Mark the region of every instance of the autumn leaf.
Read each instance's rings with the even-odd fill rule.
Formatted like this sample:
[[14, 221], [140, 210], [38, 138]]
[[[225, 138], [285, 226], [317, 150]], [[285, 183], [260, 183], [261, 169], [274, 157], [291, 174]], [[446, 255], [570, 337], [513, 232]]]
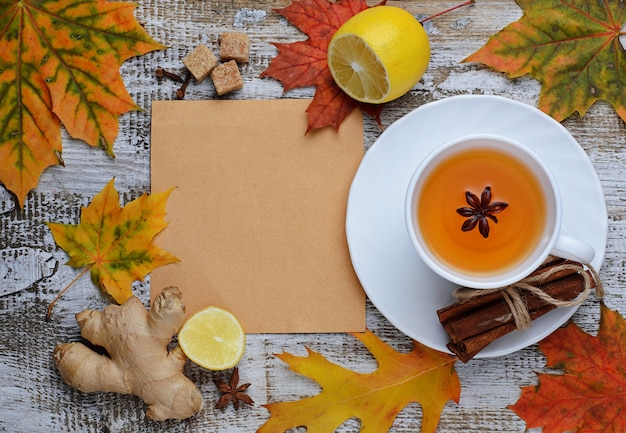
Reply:
[[423, 415], [421, 433], [432, 433], [436, 430], [442, 410], [449, 399], [458, 402], [460, 395], [460, 383], [454, 368], [455, 357], [431, 350], [414, 341], [413, 351], [406, 354], [398, 353], [369, 331], [352, 334], [366, 345], [378, 363], [378, 367], [372, 374], [357, 373], [330, 362], [321, 355], [307, 348], [308, 356], [299, 357], [286, 353], [276, 355], [288, 364], [292, 370], [318, 382], [323, 389], [320, 394], [297, 401], [265, 404], [272, 416], [256, 433], [276, 433], [304, 425], [309, 433], [331, 433], [351, 417], [358, 417], [361, 421], [361, 432], [366, 433], [381, 433], [389, 430], [399, 412], [410, 402], [420, 402]]
[[529, 74], [543, 84], [538, 103], [540, 109], [560, 122], [576, 112], [582, 117], [597, 100], [605, 100], [612, 104], [620, 117], [626, 121], [626, 93], [625, 88], [626, 56], [618, 37], [624, 33], [621, 29], [626, 19], [626, 3], [621, 1], [555, 0], [516, 0], [525, 13], [521, 18], [490, 38], [486, 45], [463, 61], [470, 62], [480, 62], [507, 74], [512, 78]]
[[164, 48], [150, 37], [136, 21], [133, 14], [136, 5], [126, 2], [111, 2], [104, 0], [0, 0], [0, 182], [16, 195], [21, 207], [29, 191], [35, 187], [42, 172], [51, 165], [62, 164], [61, 122], [71, 136], [83, 140], [92, 146], [100, 146], [113, 157], [113, 144], [118, 132], [118, 116], [128, 111], [139, 109], [127, 91], [119, 73], [119, 67], [128, 58]]
[[[380, 124], [380, 115], [382, 111], [382, 105], [365, 104], [352, 99], [335, 84], [327, 64], [327, 50], [330, 40], [338, 28], [346, 21], [359, 12], [368, 8], [366, 0], [340, 0], [334, 3], [327, 0], [296, 0], [286, 7], [276, 11], [309, 37], [307, 40], [290, 43], [272, 43], [278, 48], [278, 54], [271, 62], [268, 68], [261, 73], [261, 77], [271, 77], [282, 82], [285, 92], [298, 87], [317, 86], [313, 100], [307, 109], [309, 119], [307, 132], [327, 126], [331, 126], [337, 129], [345, 118], [357, 107], [361, 109], [372, 117]], [[383, 0], [379, 5], [385, 4], [387, 0]]]
[[543, 433], [581, 432], [590, 433], [621, 433], [626, 431], [626, 322], [622, 316], [602, 304], [600, 327], [596, 337], [587, 334], [573, 323], [556, 331], [539, 344], [539, 348], [545, 353], [547, 360], [547, 367], [562, 370], [556, 374], [539, 374], [539, 385], [523, 387], [521, 397], [510, 408], [525, 420], [528, 428], [543, 427]]
[[152, 238], [167, 226], [164, 219], [166, 202], [172, 190], [149, 195], [144, 194], [121, 208], [118, 194], [114, 187], [114, 178], [93, 199], [90, 205], [81, 211], [80, 224], [76, 225], [53, 223], [47, 223], [58, 246], [65, 250], [71, 258], [66, 265], [78, 268], [85, 267], [90, 270], [92, 282], [103, 291], [111, 295], [115, 301], [121, 304], [132, 296], [131, 283], [136, 280], [141, 280], [155, 268], [179, 261], [176, 257], [152, 245]]

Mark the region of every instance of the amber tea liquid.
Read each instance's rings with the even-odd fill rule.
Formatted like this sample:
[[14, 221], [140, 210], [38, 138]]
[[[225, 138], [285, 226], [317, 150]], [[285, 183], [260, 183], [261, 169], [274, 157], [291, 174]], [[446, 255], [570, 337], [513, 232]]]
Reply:
[[[444, 264], [461, 272], [478, 276], [504, 272], [514, 268], [528, 258], [547, 235], [545, 234], [547, 206], [545, 195], [540, 182], [526, 165], [514, 156], [490, 147], [461, 150], [441, 160], [423, 180], [417, 207], [417, 216], [420, 233], [431, 252]], [[492, 201], [505, 201], [509, 206], [496, 216], [499, 223], [489, 222], [489, 236], [485, 239], [479, 232], [478, 227], [470, 231], [462, 232], [461, 227], [466, 218], [457, 213], [456, 209], [466, 206], [465, 191], [470, 191], [479, 197], [486, 186], [491, 186]]]

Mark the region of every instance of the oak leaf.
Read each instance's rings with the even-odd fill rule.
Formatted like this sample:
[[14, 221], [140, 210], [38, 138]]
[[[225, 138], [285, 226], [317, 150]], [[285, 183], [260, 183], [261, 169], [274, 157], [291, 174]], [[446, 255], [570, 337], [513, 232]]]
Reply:
[[276, 433], [304, 425], [310, 433], [331, 433], [350, 418], [355, 417], [361, 419], [361, 432], [381, 433], [389, 430], [399, 412], [410, 402], [420, 402], [422, 409], [422, 433], [432, 433], [436, 430], [442, 410], [449, 399], [458, 403], [460, 395], [460, 383], [454, 367], [455, 358], [443, 353], [434, 351], [414, 341], [413, 351], [405, 354], [395, 351], [368, 330], [364, 333], [352, 334], [368, 348], [378, 363], [378, 368], [372, 373], [357, 373], [330, 362], [320, 354], [307, 348], [308, 356], [300, 357], [285, 353], [275, 355], [288, 364], [292, 370], [318, 382], [323, 389], [320, 394], [297, 401], [264, 404], [272, 415], [256, 433]]
[[[289, 43], [272, 43], [278, 50], [278, 54], [270, 63], [269, 67], [261, 73], [261, 77], [271, 77], [283, 83], [284, 93], [297, 87], [316, 86], [316, 91], [313, 100], [307, 109], [308, 119], [307, 133], [315, 129], [331, 126], [337, 129], [345, 118], [357, 107], [375, 119], [380, 126], [381, 105], [367, 104], [359, 102], [351, 98], [336, 85], [327, 64], [327, 51], [330, 40], [338, 28], [351, 17], [369, 7], [365, 0], [342, 0], [332, 3], [328, 0], [295, 0], [287, 7], [274, 10], [308, 36], [308, 40]], [[383, 0], [379, 5], [385, 4], [387, 0]]]
[[21, 207], [29, 191], [36, 187], [40, 175], [47, 167], [63, 163], [60, 124], [64, 125], [71, 136], [83, 140], [92, 146], [101, 147], [113, 157], [113, 144], [118, 132], [118, 116], [128, 111], [139, 109], [127, 91], [119, 73], [119, 67], [128, 58], [166, 47], [155, 42], [136, 21], [133, 14], [136, 6], [132, 3], [101, 0], [0, 0], [0, 182], [16, 195]]
[[66, 264], [75, 268], [85, 267], [90, 270], [92, 282], [103, 291], [111, 295], [115, 301], [121, 304], [132, 296], [132, 283], [136, 280], [141, 280], [155, 268], [179, 261], [176, 257], [160, 249], [152, 244], [153, 237], [164, 229], [167, 225], [164, 219], [166, 202], [172, 190], [149, 195], [145, 194], [127, 204], [122, 208], [119, 204], [119, 196], [114, 187], [113, 179], [94, 197], [90, 205], [81, 210], [80, 224], [76, 225], [53, 223], [47, 223], [58, 246], [67, 252], [71, 258]]
[[560, 122], [576, 112], [582, 117], [597, 100], [604, 100], [610, 102], [620, 117], [626, 121], [626, 88], [623, 81], [626, 76], [626, 55], [618, 37], [625, 33], [621, 30], [626, 20], [626, 3], [621, 1], [555, 0], [516, 0], [525, 13], [522, 17], [490, 38], [486, 45], [463, 61], [483, 63], [514, 78], [528, 74], [540, 81], [542, 86], [537, 107]]
[[556, 331], [539, 344], [539, 348], [545, 353], [547, 360], [547, 367], [562, 370], [562, 374], [539, 373], [539, 385], [523, 387], [521, 397], [510, 408], [526, 421], [527, 428], [543, 427], [543, 433], [581, 432], [590, 433], [626, 432], [626, 322], [620, 314], [601, 304], [601, 317], [598, 335], [594, 337], [586, 333], [573, 323]]

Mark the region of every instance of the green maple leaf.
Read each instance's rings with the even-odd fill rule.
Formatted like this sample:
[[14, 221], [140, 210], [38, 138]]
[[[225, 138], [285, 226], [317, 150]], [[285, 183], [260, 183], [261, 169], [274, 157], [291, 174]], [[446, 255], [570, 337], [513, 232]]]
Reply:
[[480, 62], [507, 74], [512, 78], [528, 74], [540, 81], [542, 85], [538, 107], [560, 122], [576, 112], [582, 117], [597, 100], [605, 100], [612, 104], [619, 116], [626, 121], [626, 54], [619, 40], [626, 17], [626, 3], [621, 1], [557, 0], [516, 0], [525, 13], [521, 18], [490, 38], [486, 45], [463, 61], [470, 62]]
[[119, 196], [114, 187], [114, 180], [111, 180], [101, 192], [96, 195], [89, 206], [82, 209], [80, 224], [76, 225], [53, 223], [47, 223], [58, 246], [62, 248], [70, 255], [69, 266], [90, 270], [93, 283], [103, 291], [110, 294], [117, 303], [122, 303], [132, 296], [131, 283], [136, 280], [140, 280], [155, 268], [179, 261], [176, 257], [151, 244], [153, 237], [164, 229], [167, 225], [164, 219], [166, 202], [171, 190], [150, 195], [144, 194], [121, 208], [119, 204]]
[[153, 40], [136, 21], [133, 14], [136, 5], [125, 2], [109, 2], [104, 0], [0, 0], [0, 181], [9, 190], [15, 193], [21, 206], [29, 191], [35, 187], [41, 174], [48, 166], [62, 164], [61, 122], [73, 137], [83, 140], [92, 146], [101, 146], [111, 157], [113, 144], [118, 132], [118, 116], [128, 111], [139, 109], [128, 93], [119, 73], [119, 67], [128, 58], [165, 48]]

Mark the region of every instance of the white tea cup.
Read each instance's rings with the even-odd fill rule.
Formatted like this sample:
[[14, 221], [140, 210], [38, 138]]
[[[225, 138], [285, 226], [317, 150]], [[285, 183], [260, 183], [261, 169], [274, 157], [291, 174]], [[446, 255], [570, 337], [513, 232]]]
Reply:
[[410, 239], [420, 257], [428, 267], [445, 279], [465, 287], [481, 289], [502, 287], [518, 282], [535, 270], [550, 255], [556, 256], [587, 264], [595, 257], [594, 248], [588, 243], [565, 232], [562, 227], [562, 203], [557, 183], [545, 163], [525, 145], [508, 138], [491, 134], [481, 134], [458, 138], [437, 147], [416, 168], [408, 185], [405, 202], [405, 220]]

